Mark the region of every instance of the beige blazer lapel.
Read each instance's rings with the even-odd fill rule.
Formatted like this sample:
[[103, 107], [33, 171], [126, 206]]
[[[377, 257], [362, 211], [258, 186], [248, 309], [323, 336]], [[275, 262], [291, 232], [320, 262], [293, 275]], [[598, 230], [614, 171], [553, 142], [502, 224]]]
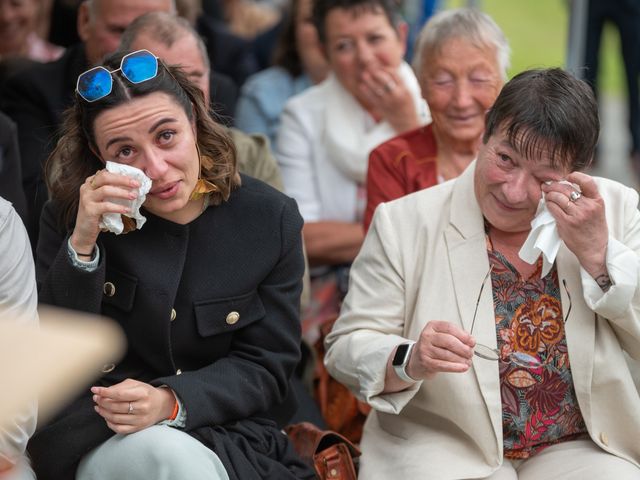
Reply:
[[[475, 307], [483, 280], [485, 281], [477, 313], [473, 334], [477, 341], [492, 348], [497, 347], [492, 291], [490, 279], [486, 278], [489, 267], [486, 245], [483, 217], [474, 194], [473, 178], [475, 167], [475, 162], [456, 181], [452, 194], [449, 226], [445, 231], [445, 239], [449, 257], [451, 273], [462, 327], [467, 331], [471, 331]], [[494, 430], [495, 441], [501, 443], [501, 400], [498, 363], [474, 356], [473, 367], [469, 373], [475, 375], [477, 386], [481, 393]]]
[[[561, 294], [563, 313], [565, 317], [569, 307], [568, 289], [571, 299], [571, 310], [565, 326], [565, 331], [573, 381], [579, 403], [585, 422], [589, 422], [591, 417], [591, 407], [590, 403], [595, 341], [595, 319], [596, 315], [587, 305], [584, 300], [580, 272], [579, 262], [573, 253], [562, 243], [558, 252], [556, 263]], [[563, 280], [566, 280], [566, 290], [563, 284]]]

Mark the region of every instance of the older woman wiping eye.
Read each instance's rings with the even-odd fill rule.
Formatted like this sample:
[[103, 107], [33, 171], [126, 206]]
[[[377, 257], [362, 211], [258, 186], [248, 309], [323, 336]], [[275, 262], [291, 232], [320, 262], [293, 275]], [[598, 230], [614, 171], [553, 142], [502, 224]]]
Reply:
[[[592, 160], [599, 131], [598, 106], [588, 85], [559, 69], [524, 71], [506, 84], [490, 109], [477, 159], [456, 179], [378, 206], [361, 252], [352, 266], [349, 289], [339, 318], [326, 340], [328, 371], [373, 407], [363, 431], [360, 477], [368, 479], [407, 478], [525, 480], [543, 478], [604, 480], [640, 478], [640, 400], [628, 356], [640, 360], [640, 216], [637, 192], [618, 183], [583, 173]], [[544, 214], [546, 232], [537, 238], [553, 247], [528, 257], [529, 241], [539, 234], [538, 221]]]

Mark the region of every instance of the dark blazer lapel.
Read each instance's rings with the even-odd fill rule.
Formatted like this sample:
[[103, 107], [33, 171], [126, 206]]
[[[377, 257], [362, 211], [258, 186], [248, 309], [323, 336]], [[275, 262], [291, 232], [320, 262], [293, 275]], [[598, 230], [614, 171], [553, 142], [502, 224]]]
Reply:
[[[450, 216], [450, 223], [444, 234], [448, 252], [451, 272], [462, 328], [470, 332], [476, 303], [482, 283], [489, 269], [489, 264], [487, 256], [483, 217], [475, 197], [473, 181], [475, 162], [457, 179], [452, 192]], [[501, 429], [501, 400], [498, 363], [493, 361], [474, 356], [473, 367], [467, 374], [476, 376], [477, 384], [483, 398], [494, 429], [495, 440], [497, 443]], [[473, 333], [477, 342], [493, 348], [497, 347], [492, 291], [490, 279], [486, 279], [483, 289]]]

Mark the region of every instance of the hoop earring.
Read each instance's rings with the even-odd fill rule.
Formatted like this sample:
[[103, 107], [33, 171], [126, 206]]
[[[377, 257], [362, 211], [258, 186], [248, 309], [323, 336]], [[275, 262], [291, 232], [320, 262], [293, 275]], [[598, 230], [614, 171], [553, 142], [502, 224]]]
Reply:
[[[198, 200], [203, 196], [209, 193], [219, 191], [218, 187], [206, 179], [202, 178], [202, 161], [203, 157], [200, 152], [198, 145], [196, 141], [196, 149], [198, 154], [199, 166], [198, 175], [198, 179], [194, 188], [190, 196], [190, 200]], [[204, 156], [205, 159], [211, 163], [213, 163], [213, 161], [210, 157]]]

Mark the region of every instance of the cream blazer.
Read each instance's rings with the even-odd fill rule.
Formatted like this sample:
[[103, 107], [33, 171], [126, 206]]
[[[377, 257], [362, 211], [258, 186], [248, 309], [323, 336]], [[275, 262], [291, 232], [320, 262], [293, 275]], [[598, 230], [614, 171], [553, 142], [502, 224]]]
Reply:
[[[363, 247], [352, 268], [349, 291], [339, 318], [327, 340], [326, 366], [334, 377], [348, 386], [358, 397], [375, 407], [364, 426], [360, 479], [454, 479], [487, 477], [503, 462], [503, 448], [498, 363], [474, 357], [472, 369], [462, 374], [440, 374], [399, 393], [383, 394], [386, 361], [395, 347], [407, 339], [416, 340], [429, 320], [447, 320], [469, 331], [480, 286], [489, 268], [482, 215], [473, 190], [474, 162], [460, 178], [379, 206]], [[603, 449], [638, 465], [640, 458], [640, 400], [622, 350], [640, 360], [640, 295], [638, 285], [640, 242], [640, 217], [637, 192], [612, 181], [595, 179], [605, 202], [610, 236], [607, 263], [614, 286], [604, 296], [592, 279], [581, 269], [575, 256], [563, 245], [556, 259], [559, 279], [566, 279], [572, 302], [572, 311], [565, 327], [576, 397], [592, 440]], [[478, 342], [496, 347], [495, 323], [491, 289], [483, 289], [474, 334]], [[567, 293], [561, 288], [563, 311], [568, 309]], [[629, 266], [630, 276], [617, 268], [621, 263]]]

